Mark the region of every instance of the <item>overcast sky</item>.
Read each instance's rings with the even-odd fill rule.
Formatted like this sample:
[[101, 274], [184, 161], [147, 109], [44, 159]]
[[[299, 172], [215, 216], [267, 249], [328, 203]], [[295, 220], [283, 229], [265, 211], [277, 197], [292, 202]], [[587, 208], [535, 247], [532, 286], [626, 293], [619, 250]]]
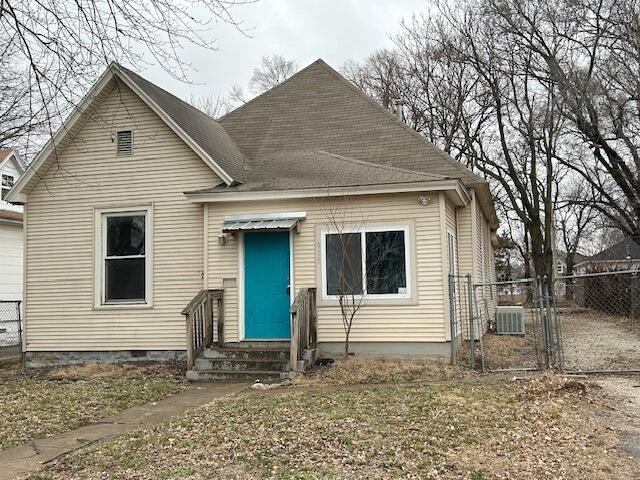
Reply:
[[234, 7], [234, 16], [249, 31], [249, 38], [228, 25], [213, 25], [211, 36], [216, 39], [219, 50], [214, 52], [190, 46], [184, 52], [184, 59], [196, 70], [190, 73], [194, 84], [186, 84], [174, 79], [159, 67], [149, 68], [141, 73], [158, 85], [187, 100], [192, 92], [197, 97], [211, 93], [225, 94], [234, 83], [246, 87], [253, 71], [264, 55], [280, 54], [287, 58], [296, 60], [301, 68], [311, 63], [318, 58], [322, 58], [335, 68], [340, 68], [347, 59], [362, 59], [374, 50], [391, 46], [390, 35], [398, 31], [401, 20], [426, 9], [426, 0], [335, 0], [331, 1], [309, 0], [261, 0], [256, 3]]

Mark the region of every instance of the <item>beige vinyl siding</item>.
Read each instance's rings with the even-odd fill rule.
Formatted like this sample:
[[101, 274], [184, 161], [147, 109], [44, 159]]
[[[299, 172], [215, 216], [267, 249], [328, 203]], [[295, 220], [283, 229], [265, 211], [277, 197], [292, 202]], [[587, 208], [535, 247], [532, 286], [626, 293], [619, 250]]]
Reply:
[[[458, 263], [459, 267], [458, 274], [462, 276], [469, 274], [474, 274], [474, 254], [475, 242], [474, 229], [475, 223], [473, 219], [475, 215], [474, 194], [472, 190], [472, 203], [466, 206], [457, 209], [458, 253]], [[463, 332], [468, 332], [468, 297], [466, 287], [466, 279], [458, 278], [457, 287], [458, 289], [457, 294], [460, 300], [460, 320]]]
[[[462, 324], [462, 313], [461, 309], [463, 305], [460, 298], [460, 295], [456, 294], [457, 285], [453, 285], [454, 291], [450, 291], [452, 285], [449, 281], [449, 274], [448, 255], [447, 232], [452, 232], [454, 239], [455, 262], [453, 271], [456, 275], [460, 274], [460, 262], [458, 222], [458, 211], [466, 207], [458, 209], [447, 199], [445, 202], [445, 228], [444, 249], [445, 261], [447, 264], [447, 271], [445, 272], [444, 279], [446, 287], [445, 291], [446, 299], [447, 315], [448, 339], [451, 340], [451, 317], [453, 313], [456, 322], [455, 333], [457, 335], [461, 332]], [[449, 296], [453, 294], [453, 305]], [[458, 282], [457, 278], [453, 279], [454, 284]], [[453, 306], [454, 312], [449, 311]]]
[[[184, 317], [179, 312], [203, 285], [203, 206], [190, 203], [184, 198], [183, 191], [209, 187], [219, 181], [210, 169], [161, 120], [157, 115], [126, 87], [120, 86], [111, 91], [91, 119], [81, 127], [74, 141], [59, 152], [58, 162], [51, 166], [29, 193], [26, 259], [28, 274], [26, 281], [26, 344], [29, 351], [75, 350], [185, 349]], [[146, 247], [153, 259], [153, 308], [114, 308], [94, 309], [94, 208], [151, 205], [153, 213], [153, 242]], [[119, 129], [133, 129], [134, 155], [116, 155], [113, 138]]]
[[475, 255], [474, 264], [475, 268], [474, 279], [474, 283], [483, 284], [481, 287], [476, 288], [475, 296], [476, 304], [476, 312], [481, 320], [481, 327], [484, 332], [488, 329], [489, 323], [495, 314], [496, 291], [494, 286], [486, 284], [495, 282], [495, 275], [492, 275], [494, 259], [493, 250], [491, 243], [491, 231], [489, 222], [485, 217], [476, 196], [474, 194], [475, 210], [475, 247], [474, 251]]
[[[445, 292], [443, 284], [444, 267], [440, 217], [440, 196], [434, 192], [430, 205], [420, 205], [415, 194], [399, 194], [373, 195], [332, 199], [301, 199], [277, 201], [209, 204], [209, 218], [208, 287], [221, 288], [224, 278], [239, 278], [238, 237], [230, 236], [227, 245], [219, 245], [217, 239], [225, 215], [274, 212], [303, 211], [307, 213], [299, 234], [293, 234], [293, 254], [294, 288], [320, 287], [319, 252], [319, 232], [327, 223], [331, 211], [338, 209], [345, 224], [361, 225], [365, 223], [399, 225], [407, 223], [415, 227], [415, 236], [410, 247], [415, 256], [412, 260], [413, 277], [417, 279], [416, 299], [364, 305], [353, 325], [351, 341], [446, 341], [445, 314]], [[344, 332], [338, 302], [320, 301], [318, 309], [318, 338], [320, 342], [344, 341]], [[229, 342], [239, 341], [238, 308], [238, 288], [225, 288], [225, 339]]]

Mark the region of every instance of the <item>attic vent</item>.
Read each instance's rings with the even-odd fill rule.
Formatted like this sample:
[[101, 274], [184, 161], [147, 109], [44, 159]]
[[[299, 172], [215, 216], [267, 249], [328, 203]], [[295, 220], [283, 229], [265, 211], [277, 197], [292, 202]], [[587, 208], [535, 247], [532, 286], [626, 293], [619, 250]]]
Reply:
[[132, 138], [132, 130], [125, 130], [123, 131], [117, 131], [117, 154], [121, 154], [128, 155], [132, 154], [133, 149]]

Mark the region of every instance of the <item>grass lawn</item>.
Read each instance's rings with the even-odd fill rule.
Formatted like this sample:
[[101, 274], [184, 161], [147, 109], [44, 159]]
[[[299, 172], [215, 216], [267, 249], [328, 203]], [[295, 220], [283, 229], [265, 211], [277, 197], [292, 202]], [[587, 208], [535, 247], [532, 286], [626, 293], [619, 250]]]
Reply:
[[345, 386], [290, 388], [250, 393], [214, 402], [169, 422], [88, 447], [57, 461], [32, 479], [172, 479], [249, 478], [312, 479], [329, 478], [356, 479], [364, 478], [489, 479], [575, 478], [585, 479], [631, 478], [640, 468], [638, 461], [617, 452], [615, 428], [604, 424], [593, 412], [599, 400], [599, 392], [589, 385], [551, 375], [541, 375], [528, 380], [514, 381], [500, 377], [448, 381], [440, 384], [409, 386]]
[[22, 444], [33, 438], [42, 438], [98, 421], [102, 418], [114, 414], [127, 408], [160, 399], [179, 390], [184, 384], [183, 373], [178, 365], [99, 365], [93, 364], [43, 370], [22, 370], [15, 360], [1, 360], [0, 365], [0, 449]]

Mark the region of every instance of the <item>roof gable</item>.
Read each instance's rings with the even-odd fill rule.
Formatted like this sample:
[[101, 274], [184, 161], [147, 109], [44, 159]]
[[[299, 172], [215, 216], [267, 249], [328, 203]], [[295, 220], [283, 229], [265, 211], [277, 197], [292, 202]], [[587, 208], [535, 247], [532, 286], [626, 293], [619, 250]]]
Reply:
[[141, 90], [135, 93], [148, 96], [147, 103], [152, 102], [175, 124], [173, 128], [177, 128], [191, 139], [198, 147], [202, 149], [214, 164], [221, 170], [229, 177], [231, 181], [225, 183], [235, 183], [244, 181], [244, 173], [243, 169], [244, 157], [225, 130], [216, 120], [170, 93], [124, 67], [116, 65], [119, 72], [136, 85]]
[[318, 60], [279, 85], [257, 97], [219, 119], [220, 123], [245, 155], [252, 158], [288, 151], [320, 149], [359, 160], [459, 179], [469, 186], [486, 182], [398, 119], [324, 62]]
[[39, 179], [38, 172], [47, 170], [55, 159], [58, 152], [71, 142], [82, 126], [119, 81], [123, 82], [169, 126], [228, 186], [242, 181], [244, 157], [224, 130], [215, 120], [136, 74], [113, 62], [56, 132], [35, 157], [27, 169], [9, 193], [8, 201], [22, 203], [26, 202], [28, 192]]
[[13, 148], [0, 148], [0, 169], [8, 162], [12, 162], [19, 173], [23, 174], [26, 168], [21, 158]]

